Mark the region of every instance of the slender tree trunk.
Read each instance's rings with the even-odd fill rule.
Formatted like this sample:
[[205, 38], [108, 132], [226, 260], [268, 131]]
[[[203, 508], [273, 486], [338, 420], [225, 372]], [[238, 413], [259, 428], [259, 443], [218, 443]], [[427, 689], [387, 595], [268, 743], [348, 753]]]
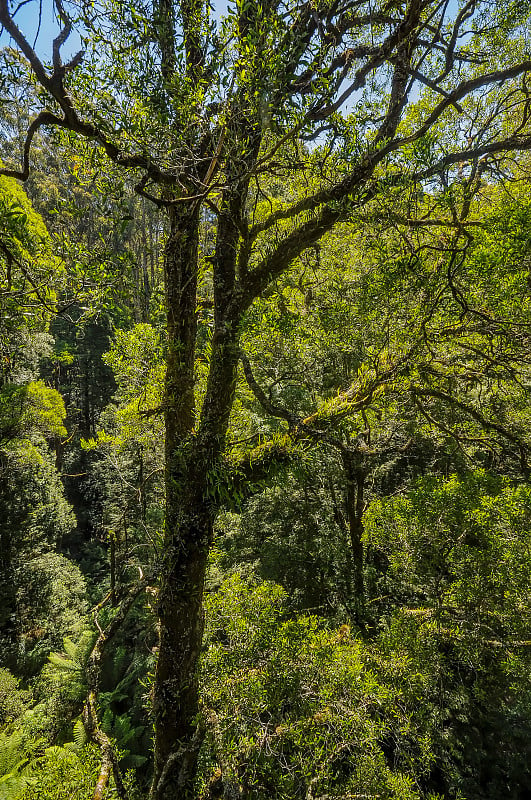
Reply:
[[111, 600], [111, 604], [114, 608], [117, 604], [116, 587], [116, 536], [115, 531], [109, 531], [110, 543], [110, 580]]
[[90, 388], [89, 363], [88, 354], [85, 353], [81, 359], [82, 381], [82, 399], [83, 427], [82, 433], [90, 437], [91, 429], [91, 407]]
[[16, 625], [16, 587], [15, 583], [11, 534], [9, 526], [0, 521], [0, 642], [2, 651], [1, 664], [12, 669], [16, 667], [16, 640], [17, 636]]
[[364, 601], [364, 552], [362, 536], [363, 532], [363, 515], [365, 504], [364, 496], [365, 482], [365, 473], [359, 463], [355, 454], [345, 449], [342, 453], [342, 459], [346, 480], [346, 509], [351, 548], [353, 559], [353, 580], [357, 607], [361, 612]]

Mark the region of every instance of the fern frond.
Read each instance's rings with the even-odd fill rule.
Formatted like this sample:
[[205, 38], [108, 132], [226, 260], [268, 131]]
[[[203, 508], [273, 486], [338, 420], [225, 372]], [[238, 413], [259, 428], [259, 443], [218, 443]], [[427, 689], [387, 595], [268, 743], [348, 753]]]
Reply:
[[76, 746], [80, 749], [85, 745], [87, 741], [87, 737], [84, 725], [81, 718], [78, 718], [75, 723], [73, 727], [73, 740]]
[[9, 773], [1, 777], [0, 778], [0, 800], [19, 800], [24, 791], [28, 785], [27, 779], [22, 776]]
[[58, 669], [71, 672], [79, 672], [81, 669], [81, 665], [76, 661], [70, 659], [61, 654], [52, 652], [48, 657], [49, 662]]
[[75, 644], [70, 637], [64, 637], [63, 642], [64, 651], [71, 661], [79, 663], [78, 658], [78, 645]]
[[108, 735], [113, 735], [113, 719], [114, 717], [113, 713], [110, 709], [106, 709], [103, 715], [103, 720], [102, 718], [101, 726], [104, 732]]
[[114, 655], [112, 669], [113, 682], [117, 683], [123, 678], [129, 664], [129, 660], [126, 648], [120, 645], [117, 649]]
[[113, 728], [114, 737], [118, 743], [120, 747], [125, 746], [134, 735], [135, 732], [131, 725], [130, 718], [126, 715], [123, 715], [115, 717]]

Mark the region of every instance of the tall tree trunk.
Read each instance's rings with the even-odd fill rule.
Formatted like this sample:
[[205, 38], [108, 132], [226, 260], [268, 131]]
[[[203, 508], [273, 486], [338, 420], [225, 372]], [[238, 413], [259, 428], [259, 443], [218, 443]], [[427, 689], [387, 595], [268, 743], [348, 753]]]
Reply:
[[164, 404], [166, 430], [165, 447], [166, 516], [163, 564], [159, 592], [159, 650], [154, 687], [155, 744], [152, 798], [158, 800], [190, 797], [194, 771], [193, 739], [198, 705], [197, 666], [202, 636], [202, 592], [212, 522], [205, 504], [204, 479], [194, 457], [194, 357], [196, 337], [196, 305], [199, 217], [199, 208], [170, 207], [169, 212], [169, 231], [164, 257], [168, 336], [167, 366]]
[[168, 316], [168, 347], [165, 404], [166, 436], [166, 519], [163, 568], [159, 592], [159, 650], [154, 689], [155, 743], [152, 800], [192, 800], [200, 741], [198, 685], [198, 671], [203, 632], [203, 589], [214, 519], [218, 508], [218, 485], [221, 479], [219, 468], [235, 394], [239, 357], [239, 335], [242, 307], [236, 280], [236, 265], [240, 233], [238, 226], [247, 193], [247, 182], [243, 181], [224, 193], [218, 223], [213, 268], [215, 324], [206, 392], [198, 424], [194, 404], [194, 365], [196, 334], [196, 305], [198, 258], [199, 208], [179, 210], [178, 205], [170, 208], [170, 230], [165, 252], [165, 275]]
[[0, 645], [1, 649], [0, 666], [16, 669], [16, 641], [17, 637], [16, 620], [17, 603], [16, 598], [16, 589], [13, 559], [13, 549], [10, 526], [0, 520]]
[[168, 470], [170, 483], [167, 501], [167, 533], [163, 572], [159, 594], [160, 646], [155, 681], [154, 705], [155, 719], [155, 753], [152, 797], [156, 800], [188, 800], [194, 796], [193, 788], [200, 742], [197, 725], [198, 703], [198, 667], [203, 631], [203, 617], [202, 606], [204, 579], [212, 529], [212, 516], [206, 503], [204, 461], [200, 457], [193, 463], [192, 459], [183, 459], [183, 465], [189, 467], [186, 476], [180, 467]]

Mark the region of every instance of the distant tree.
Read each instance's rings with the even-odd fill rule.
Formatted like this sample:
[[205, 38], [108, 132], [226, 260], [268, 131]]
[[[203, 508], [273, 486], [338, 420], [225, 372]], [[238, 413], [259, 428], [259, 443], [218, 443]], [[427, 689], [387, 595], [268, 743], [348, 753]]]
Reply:
[[15, 382], [19, 384], [35, 376], [38, 360], [50, 349], [50, 340], [47, 331], [51, 317], [54, 312], [56, 299], [64, 278], [62, 266], [52, 252], [51, 241], [42, 218], [34, 210], [28, 198], [16, 181], [2, 177], [0, 183], [0, 379], [2, 385]]

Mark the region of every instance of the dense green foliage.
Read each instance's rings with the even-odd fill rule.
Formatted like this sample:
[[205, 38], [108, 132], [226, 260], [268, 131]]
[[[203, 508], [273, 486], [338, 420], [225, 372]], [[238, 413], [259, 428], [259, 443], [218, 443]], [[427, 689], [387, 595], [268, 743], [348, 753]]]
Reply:
[[[428, 3], [383, 3], [351, 26], [336, 2], [235, 4], [216, 25], [201, 3], [177, 3], [176, 37], [169, 49], [163, 35], [172, 3], [159, 2], [156, 12], [116, 1], [76, 6], [87, 56], [52, 68], [76, 100], [87, 96], [86, 118], [39, 125], [32, 143], [32, 170], [24, 190], [11, 178], [0, 176], [0, 800], [159, 800], [153, 742], [164, 716], [159, 679], [164, 603], [183, 589], [169, 566], [206, 529], [206, 577], [192, 575], [188, 595], [198, 598], [196, 653], [177, 653], [190, 686], [200, 686], [189, 738], [172, 755], [189, 761], [196, 800], [527, 800], [531, 795], [531, 495], [530, 485], [531, 219], [529, 156], [528, 68], [483, 82], [484, 61], [501, 70], [528, 51], [529, 4], [464, 3], [452, 46], [452, 27], [432, 26]], [[35, 112], [69, 106], [12, 49], [2, 50], [2, 78], [13, 87], [1, 114], [1, 159], [12, 164]], [[213, 267], [237, 251], [239, 270], [260, 285], [229, 324], [221, 314], [227, 288]], [[399, 68], [412, 33], [406, 25], [417, 12], [433, 40], [429, 49], [420, 89], [408, 89]], [[172, 296], [171, 255], [176, 241], [195, 262]], [[234, 362], [219, 385], [232, 397], [220, 412], [213, 389], [228, 352]], [[189, 374], [180, 370], [190, 354], [171, 326], [194, 328]], [[363, 159], [374, 160], [365, 183], [344, 184]], [[379, 56], [396, 46], [385, 26], [408, 29], [390, 62]], [[350, 74], [353, 108], [333, 104]], [[240, 129], [246, 119], [259, 120], [260, 144]], [[197, 284], [189, 320], [182, 301], [192, 280]], [[174, 221], [187, 202], [192, 211], [181, 229]], [[186, 434], [168, 431], [172, 408]], [[453, 62], [474, 85], [464, 93]], [[333, 50], [348, 30], [350, 50]], [[233, 198], [245, 174], [242, 208]], [[193, 60], [200, 39], [209, 58]], [[196, 224], [197, 247], [185, 248]]]
[[[304, 444], [283, 467], [219, 517], [210, 570], [202, 679], [202, 743], [198, 790], [210, 798], [223, 788], [254, 798], [379, 796], [393, 798], [523, 798], [530, 790], [531, 696], [529, 690], [531, 496], [502, 433], [462, 414], [437, 421], [408, 403], [412, 382], [419, 386], [427, 356], [417, 349], [408, 367], [368, 409], [374, 451], [366, 457], [367, 490], [363, 517], [366, 597], [362, 620], [354, 596], [344, 464], [334, 443]], [[99, 510], [91, 509], [95, 533], [71, 536], [75, 522], [49, 448], [76, 422], [71, 394], [67, 413], [59, 394], [26, 367], [2, 386], [2, 535], [8, 560], [2, 608], [3, 664], [0, 674], [2, 798], [92, 798], [99, 771], [97, 750], [88, 745], [80, 714], [87, 690], [85, 665], [95, 638], [85, 612], [114, 582], [117, 587], [159, 556], [162, 519], [160, 472], [162, 433], [160, 418], [163, 343], [154, 326], [142, 323], [128, 329], [116, 327], [109, 351], [102, 356], [95, 339], [90, 357], [112, 370], [117, 388], [112, 401], [92, 399], [98, 414], [94, 439], [66, 443], [61, 463], [91, 458], [91, 482], [101, 497]], [[399, 322], [404, 305], [414, 314], [415, 278], [426, 293], [426, 277], [400, 266], [399, 243], [387, 234], [387, 248], [395, 251], [396, 274], [388, 269], [383, 286], [378, 241], [361, 243], [346, 229], [325, 243], [313, 271], [311, 303], [289, 276], [263, 304], [261, 328], [250, 322], [245, 341], [250, 354], [260, 353], [260, 378], [274, 382], [272, 401], [308, 414], [317, 393], [325, 399], [360, 370], [384, 325], [392, 323], [398, 342], [415, 336], [414, 323]], [[99, 699], [101, 727], [116, 743], [122, 769], [137, 771], [131, 796], [142, 796], [150, 744], [149, 685], [156, 639], [152, 601], [139, 605], [104, 660]], [[482, 307], [522, 325], [526, 317], [528, 201], [524, 193], [510, 203], [490, 204], [470, 249], [462, 276], [481, 297]], [[490, 407], [516, 433], [528, 423], [523, 390], [505, 370], [504, 358], [522, 372], [519, 340], [489, 339], [492, 374], [462, 361], [471, 333], [459, 331], [457, 339], [444, 338], [444, 360], [432, 348], [431, 380], [458, 382], [488, 423]], [[269, 421], [244, 383], [235, 413], [235, 435], [282, 435], [282, 423]], [[346, 446], [353, 435], [348, 416], [336, 430]], [[452, 307], [442, 305], [443, 317], [431, 330], [448, 330]], [[473, 358], [480, 358], [481, 337], [490, 333], [475, 326]], [[76, 498], [77, 525], [84, 525], [86, 498]], [[322, 284], [318, 272], [333, 271], [333, 282]], [[48, 370], [48, 349], [41, 354], [42, 374]], [[111, 610], [100, 613], [100, 626], [113, 618]]]

